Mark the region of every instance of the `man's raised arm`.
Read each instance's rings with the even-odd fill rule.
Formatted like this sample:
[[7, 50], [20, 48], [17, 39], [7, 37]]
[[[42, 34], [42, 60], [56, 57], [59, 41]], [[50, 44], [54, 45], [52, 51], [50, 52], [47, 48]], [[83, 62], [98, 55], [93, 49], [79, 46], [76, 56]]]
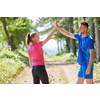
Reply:
[[66, 36], [71, 38], [76, 39], [74, 36], [75, 35], [71, 33], [62, 29], [59, 27], [57, 22], [55, 20], [56, 27], [62, 34]]

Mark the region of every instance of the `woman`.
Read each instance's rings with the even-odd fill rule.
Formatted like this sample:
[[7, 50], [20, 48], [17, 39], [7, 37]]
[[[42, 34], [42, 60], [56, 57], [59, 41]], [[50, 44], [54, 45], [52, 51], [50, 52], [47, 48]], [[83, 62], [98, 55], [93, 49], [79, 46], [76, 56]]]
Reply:
[[50, 40], [54, 33], [56, 29], [56, 27], [54, 27], [54, 28], [51, 32], [49, 36], [43, 41], [38, 40], [40, 39], [38, 33], [28, 33], [26, 37], [26, 43], [29, 47], [28, 49], [29, 59], [29, 63], [31, 67], [32, 65], [32, 72], [34, 84], [40, 84], [40, 80], [41, 80], [43, 84], [49, 84], [49, 81], [47, 73], [45, 67], [44, 58], [42, 46]]

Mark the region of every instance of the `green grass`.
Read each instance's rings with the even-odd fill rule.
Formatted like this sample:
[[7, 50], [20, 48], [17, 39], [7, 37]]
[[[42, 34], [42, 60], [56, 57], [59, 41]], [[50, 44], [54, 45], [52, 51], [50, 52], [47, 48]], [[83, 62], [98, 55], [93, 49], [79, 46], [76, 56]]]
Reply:
[[63, 84], [68, 84], [68, 78], [67, 80], [66, 76], [61, 76], [61, 79], [64, 81]]
[[5, 48], [1, 50], [0, 48], [0, 84], [9, 84], [13, 79], [23, 68], [24, 67], [28, 66], [28, 60], [27, 53], [21, 50], [12, 51], [10, 50], [6, 50]]
[[63, 54], [59, 53], [58, 54], [50, 56], [50, 58], [52, 58], [57, 61], [61, 61], [68, 62], [73, 64], [77, 63], [77, 57], [75, 56], [71, 53], [61, 53]]
[[94, 76], [99, 79], [100, 79], [100, 62], [96, 63], [94, 63], [94, 67], [95, 65], [94, 70]]

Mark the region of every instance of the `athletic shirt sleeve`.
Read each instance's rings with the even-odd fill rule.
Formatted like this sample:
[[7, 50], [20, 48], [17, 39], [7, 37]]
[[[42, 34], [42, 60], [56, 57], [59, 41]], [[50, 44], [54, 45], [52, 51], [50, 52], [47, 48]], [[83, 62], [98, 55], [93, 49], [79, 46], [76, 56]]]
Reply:
[[74, 36], [78, 41], [79, 39], [81, 35], [82, 34], [74, 34]]
[[94, 43], [93, 39], [89, 39], [88, 45], [89, 49], [94, 49]]
[[42, 44], [42, 41], [40, 41], [39, 44], [40, 46], [44, 46]]

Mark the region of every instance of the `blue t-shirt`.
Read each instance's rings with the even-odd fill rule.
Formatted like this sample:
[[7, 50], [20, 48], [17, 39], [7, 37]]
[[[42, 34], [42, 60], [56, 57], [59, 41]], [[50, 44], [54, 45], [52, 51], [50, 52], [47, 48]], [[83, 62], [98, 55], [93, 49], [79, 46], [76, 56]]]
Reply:
[[89, 35], [85, 37], [82, 37], [82, 34], [74, 34], [74, 36], [78, 41], [78, 56], [77, 60], [80, 65], [82, 66], [86, 66], [87, 68], [89, 61], [90, 55], [90, 51], [88, 50], [93, 49], [94, 49], [94, 42], [91, 36]]

